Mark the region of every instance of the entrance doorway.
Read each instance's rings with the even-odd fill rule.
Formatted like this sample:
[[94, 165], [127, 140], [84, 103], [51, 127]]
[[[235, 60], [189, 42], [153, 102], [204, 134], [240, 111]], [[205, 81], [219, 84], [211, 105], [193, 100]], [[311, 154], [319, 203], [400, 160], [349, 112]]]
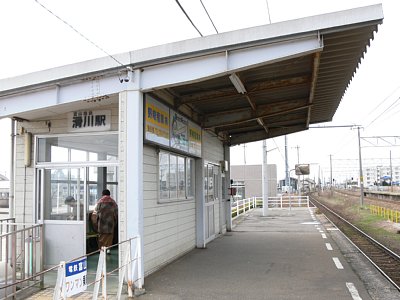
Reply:
[[54, 265], [63, 260], [67, 261], [93, 251], [97, 250], [97, 236], [93, 229], [90, 220], [90, 216], [93, 211], [97, 201], [101, 196], [103, 189], [109, 189], [111, 193], [111, 197], [117, 201], [118, 187], [117, 182], [118, 166], [96, 166], [74, 167], [63, 166], [65, 167], [51, 167], [38, 169], [38, 182], [39, 186], [38, 193], [40, 211], [39, 216], [39, 220], [44, 223], [45, 253], [45, 265]]
[[97, 249], [97, 237], [90, 222], [90, 216], [104, 189], [110, 189], [111, 197], [118, 202], [118, 134], [110, 133], [81, 134], [37, 137], [36, 160], [36, 220], [44, 225], [44, 249], [45, 265], [50, 266], [82, 256]]
[[205, 189], [204, 193], [205, 197], [205, 239], [207, 244], [210, 241], [215, 238], [215, 206], [219, 199], [220, 181], [220, 170], [219, 166], [209, 163], [204, 165], [205, 183]]

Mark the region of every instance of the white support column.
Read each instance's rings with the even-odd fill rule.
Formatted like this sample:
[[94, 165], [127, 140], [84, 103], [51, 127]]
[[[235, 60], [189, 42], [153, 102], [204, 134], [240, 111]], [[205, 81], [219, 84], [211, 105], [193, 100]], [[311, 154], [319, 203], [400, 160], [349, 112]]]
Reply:
[[196, 193], [195, 191], [196, 197], [196, 248], [205, 248], [206, 246], [205, 239], [206, 241], [205, 232], [205, 224], [206, 220], [205, 215], [204, 182], [204, 176], [203, 172], [204, 166], [204, 161], [201, 157], [201, 159], [196, 159], [195, 165], [196, 171], [195, 177], [196, 187]]
[[263, 204], [262, 215], [267, 217], [268, 213], [268, 193], [269, 195], [268, 188], [268, 182], [267, 155], [267, 144], [266, 140], [263, 140], [263, 156], [262, 175], [262, 194]]
[[[130, 76], [131, 80], [127, 85], [127, 89], [119, 94], [120, 114], [120, 137], [119, 141], [120, 177], [120, 199], [121, 203], [120, 212], [123, 218], [120, 223], [123, 230], [120, 234], [121, 241], [138, 235], [143, 241], [144, 230], [143, 225], [143, 133], [143, 94], [140, 90], [140, 71], [136, 71]], [[143, 286], [144, 274], [144, 259], [143, 254], [139, 259], [141, 274], [137, 274]], [[135, 242], [131, 250], [131, 257], [134, 257], [136, 250]], [[139, 243], [140, 253], [144, 254], [143, 243]]]
[[224, 191], [224, 195], [226, 195], [226, 210], [225, 216], [226, 224], [226, 228], [229, 233], [232, 229], [232, 223], [231, 202], [231, 196], [228, 192], [228, 188], [230, 187], [230, 167], [231, 169], [230, 160], [230, 146], [226, 145], [224, 145], [224, 157], [228, 162], [228, 168], [225, 173], [225, 187], [226, 191]]

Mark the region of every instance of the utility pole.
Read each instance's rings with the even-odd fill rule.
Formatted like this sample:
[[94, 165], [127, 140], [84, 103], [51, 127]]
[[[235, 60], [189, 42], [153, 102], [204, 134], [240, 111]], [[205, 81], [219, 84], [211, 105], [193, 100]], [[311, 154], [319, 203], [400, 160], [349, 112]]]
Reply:
[[262, 212], [263, 216], [267, 216], [268, 212], [268, 193], [269, 195], [268, 188], [268, 182], [267, 155], [267, 141], [263, 139], [263, 156], [262, 175], [262, 192], [263, 208]]
[[360, 185], [360, 194], [361, 192], [360, 199], [360, 205], [363, 206], [364, 202], [364, 191], [363, 176], [362, 167], [361, 150], [361, 146], [360, 131], [360, 127], [357, 127], [358, 131], [359, 152], [359, 163]]
[[[286, 186], [290, 186], [290, 176], [289, 172], [288, 155], [288, 146], [287, 135], [285, 135], [285, 173], [286, 175], [285, 180], [285, 184]], [[290, 190], [290, 187], [289, 188]]]
[[[298, 144], [296, 147], [293, 147], [297, 149], [297, 163], [300, 164], [299, 155], [299, 148], [300, 148]], [[300, 190], [299, 188], [300, 184], [299, 186], [300, 180], [300, 175], [298, 175], [297, 178], [297, 186], [299, 196], [300, 194]], [[303, 188], [304, 186], [304, 174], [303, 176]]]
[[393, 177], [392, 164], [392, 160], [391, 149], [390, 151], [390, 187], [392, 193], [393, 191]]
[[330, 156], [330, 183], [331, 189], [333, 185], [333, 181], [332, 168], [332, 154], [328, 155]]

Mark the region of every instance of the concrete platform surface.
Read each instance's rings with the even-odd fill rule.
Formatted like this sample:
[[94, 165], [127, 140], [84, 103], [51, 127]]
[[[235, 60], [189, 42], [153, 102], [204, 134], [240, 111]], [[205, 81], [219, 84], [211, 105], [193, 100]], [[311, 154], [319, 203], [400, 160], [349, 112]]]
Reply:
[[[253, 210], [237, 222], [232, 232], [217, 238], [207, 245], [207, 249], [196, 249], [145, 279], [146, 294], [138, 298], [143, 300], [152, 299], [305, 299], [359, 299], [400, 299], [400, 294], [379, 274], [343, 236], [340, 231], [335, 228], [322, 216], [315, 216], [313, 209], [274, 210], [270, 210], [268, 216], [263, 217], [260, 210]], [[358, 268], [361, 260], [362, 271], [373, 275], [375, 281], [372, 285], [368, 276], [364, 284], [353, 268]], [[342, 253], [339, 245], [345, 248], [349, 262]]]
[[[253, 210], [236, 220], [233, 231], [220, 236], [207, 245], [207, 249], [196, 249], [144, 279], [146, 294], [139, 296], [139, 300], [218, 299], [271, 299], [275, 300], [286, 299], [366, 300], [370, 299], [389, 300], [400, 299], [400, 294], [372, 265], [323, 215], [314, 215], [314, 209], [301, 208], [289, 210], [270, 210], [267, 217], [263, 217], [259, 209]], [[53, 289], [49, 288], [31, 296], [26, 299], [52, 299]], [[92, 294], [89, 292], [75, 296], [74, 299], [91, 299]], [[106, 298], [116, 299], [115, 294]], [[122, 299], [126, 299], [128, 295], [123, 295]]]

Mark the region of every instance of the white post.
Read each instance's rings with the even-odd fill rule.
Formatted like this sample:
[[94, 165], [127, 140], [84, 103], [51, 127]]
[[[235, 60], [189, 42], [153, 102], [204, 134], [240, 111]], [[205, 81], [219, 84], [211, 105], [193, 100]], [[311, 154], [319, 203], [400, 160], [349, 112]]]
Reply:
[[225, 215], [226, 223], [226, 228], [229, 233], [232, 229], [232, 211], [231, 204], [232, 206], [233, 197], [229, 194], [228, 196], [228, 190], [227, 192], [228, 187], [232, 187], [230, 185], [230, 148], [228, 145], [224, 145], [224, 159], [229, 161], [228, 162], [228, 168], [225, 172], [225, 187], [226, 191], [224, 193], [226, 196], [226, 217]]
[[107, 299], [107, 281], [106, 256], [106, 247], [102, 247], [102, 250], [104, 254], [103, 257], [103, 262], [102, 271], [103, 269], [102, 276], [102, 293], [103, 299]]
[[61, 261], [58, 270], [56, 283], [53, 295], [53, 300], [67, 299], [66, 298], [66, 291], [64, 287], [65, 281], [65, 261]]
[[[140, 261], [142, 261], [142, 240], [140, 236], [137, 237], [138, 242], [137, 253], [137, 259]], [[143, 273], [144, 275], [144, 270], [142, 270], [142, 264], [138, 264], [138, 276], [142, 276]], [[141, 289], [142, 289], [144, 281], [143, 283], [143, 277], [139, 277], [138, 284], [138, 288]]]
[[102, 277], [104, 265], [104, 257], [106, 254], [104, 250], [104, 248], [101, 248], [98, 262], [95, 280], [95, 284], [93, 290], [93, 298], [91, 299], [96, 300], [98, 297], [98, 293], [100, 285], [100, 281]]
[[267, 217], [268, 213], [268, 189], [267, 162], [267, 144], [266, 140], [263, 140], [263, 155], [262, 174], [262, 194], [263, 204], [262, 215]]
[[[206, 223], [205, 210], [205, 203], [204, 180], [204, 159], [196, 159], [195, 164], [195, 177], [196, 187], [195, 191], [196, 197], [196, 248], [205, 248], [206, 246], [205, 221]], [[201, 153], [204, 153], [203, 148]]]
[[[126, 230], [120, 230], [125, 236], [120, 236], [120, 240], [125, 240], [136, 236], [143, 237], [144, 232], [143, 223], [143, 144], [143, 125], [144, 103], [143, 94], [140, 89], [140, 70], [136, 70], [129, 76], [130, 81], [126, 83], [126, 90], [119, 93], [120, 118], [119, 122], [120, 140], [119, 152], [120, 166], [120, 172], [119, 189], [121, 197], [119, 199], [120, 228]], [[141, 272], [134, 280], [139, 279], [143, 285], [144, 276], [143, 271], [143, 256], [140, 256], [138, 262]], [[136, 247], [131, 247], [131, 258], [134, 254]], [[136, 240], [137, 247], [141, 247], [141, 253], [143, 253], [143, 244], [137, 244]]]
[[240, 216], [239, 215], [239, 200], [237, 200], [236, 203], [237, 208], [236, 209], [236, 217]]

